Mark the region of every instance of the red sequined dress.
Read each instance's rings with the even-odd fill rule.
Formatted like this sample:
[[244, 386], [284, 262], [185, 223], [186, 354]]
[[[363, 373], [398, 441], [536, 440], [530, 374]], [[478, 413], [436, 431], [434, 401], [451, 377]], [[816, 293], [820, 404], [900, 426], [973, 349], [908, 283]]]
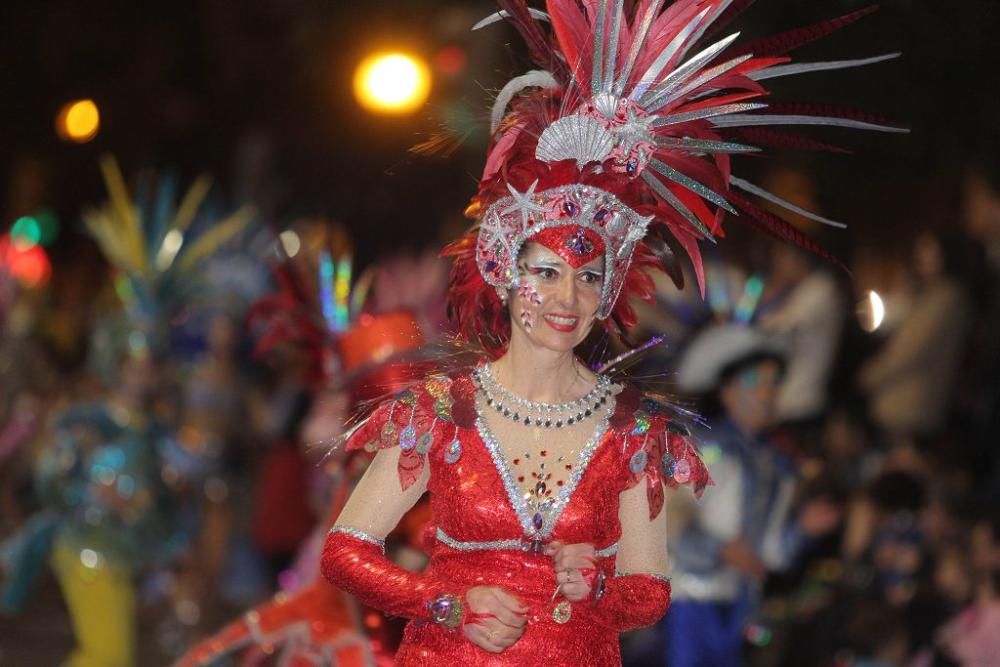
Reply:
[[[322, 566], [325, 577], [366, 604], [390, 614], [410, 618], [396, 660], [398, 665], [619, 665], [619, 632], [657, 622], [669, 605], [669, 584], [663, 574], [637, 569], [647, 551], [663, 550], [665, 531], [645, 530], [663, 520], [664, 485], [691, 484], [697, 492], [709, 482], [708, 474], [687, 435], [672, 429], [664, 407], [631, 389], [617, 387], [600, 409], [592, 437], [578, 449], [566, 482], [548, 494], [543, 512], [528, 504], [517, 466], [491, 432], [472, 375], [465, 373], [432, 377], [381, 405], [349, 439], [348, 447], [381, 450], [327, 540]], [[526, 630], [517, 642], [499, 654], [489, 653], [468, 641], [460, 628], [451, 629], [430, 621], [429, 603], [441, 594], [460, 595], [473, 586], [502, 586], [530, 608]], [[604, 595], [595, 601], [563, 602], [563, 614], [554, 613], [559, 602], [552, 559], [541, 552], [542, 545], [552, 541], [593, 544], [606, 582]], [[427, 568], [420, 574], [404, 570], [385, 559], [381, 539], [401, 513], [421, 495], [428, 490], [436, 536]], [[625, 502], [642, 507], [642, 526], [623, 532], [622, 510]], [[653, 546], [643, 534], [648, 532], [664, 539]], [[375, 498], [374, 489], [386, 490]]]

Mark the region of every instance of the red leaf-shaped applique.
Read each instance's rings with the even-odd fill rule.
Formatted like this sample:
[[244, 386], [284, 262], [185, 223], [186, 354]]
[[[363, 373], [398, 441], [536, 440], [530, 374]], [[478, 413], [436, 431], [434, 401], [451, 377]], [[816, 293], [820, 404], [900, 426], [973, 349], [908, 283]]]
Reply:
[[667, 449], [674, 463], [674, 476], [663, 480], [672, 487], [688, 484], [699, 498], [705, 486], [712, 484], [710, 475], [691, 439], [686, 436], [670, 432], [667, 437]]
[[404, 492], [414, 483], [418, 480], [422, 473], [425, 460], [424, 456], [419, 454], [414, 449], [406, 452], [401, 452], [398, 464], [398, 470], [401, 488]]
[[661, 464], [666, 447], [665, 440], [665, 433], [661, 432], [654, 435], [651, 435], [646, 444], [646, 450], [648, 455], [646, 468], [647, 474], [659, 481], [661, 480]]
[[467, 376], [453, 381], [450, 390], [453, 401], [452, 410], [452, 418], [457, 427], [469, 429], [474, 427], [477, 416], [475, 405], [475, 386]]
[[649, 506], [650, 520], [656, 519], [662, 509], [664, 502], [664, 488], [660, 481], [655, 479], [647, 474], [646, 478], [647, 498]]

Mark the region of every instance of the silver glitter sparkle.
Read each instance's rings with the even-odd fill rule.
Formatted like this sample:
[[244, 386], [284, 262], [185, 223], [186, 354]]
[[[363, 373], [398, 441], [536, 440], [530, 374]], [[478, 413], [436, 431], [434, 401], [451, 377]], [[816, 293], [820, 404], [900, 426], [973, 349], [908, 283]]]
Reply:
[[686, 220], [707, 239], [714, 243], [716, 242], [714, 236], [695, 214], [688, 209], [674, 193], [652, 173], [646, 172], [640, 176], [653, 190], [676, 210]]
[[607, 0], [598, 0], [597, 5], [597, 11], [594, 23], [594, 32], [591, 63], [591, 94], [595, 95], [600, 92], [604, 76], [603, 71], [605, 60], [604, 52], [606, 37], [607, 9]]
[[760, 147], [730, 142], [699, 139], [684, 137], [664, 137], [657, 139], [657, 145], [664, 148], [686, 150], [697, 153], [745, 153], [760, 152]]
[[[461, 541], [452, 537], [439, 527], [436, 531], [436, 539], [441, 543], [454, 550], [467, 552], [472, 551], [507, 550], [518, 551], [529, 551], [532, 547], [532, 541], [516, 538], [485, 541]], [[604, 548], [595, 550], [595, 558], [608, 558], [617, 554], [619, 547], [619, 541]]]
[[762, 109], [769, 105], [762, 103], [733, 103], [678, 113], [661, 115], [652, 123], [656, 127], [661, 127], [679, 124], [707, 118], [724, 117], [741, 118], [744, 112]]
[[508, 184], [507, 187], [511, 194], [512, 203], [504, 209], [500, 211], [500, 215], [510, 215], [517, 212], [521, 217], [523, 227], [529, 226], [532, 213], [544, 213], [546, 209], [533, 201], [535, 190], [538, 184], [537, 178], [528, 189], [523, 193], [518, 192], [512, 185]]
[[644, 45], [653, 21], [658, 14], [665, 0], [655, 0], [648, 5], [646, 11], [635, 29], [635, 34], [625, 64], [619, 73], [612, 92], [617, 97], [621, 97], [632, 73], [640, 51]]
[[615, 577], [641, 576], [645, 576], [654, 578], [669, 584], [672, 580], [669, 576], [657, 573], [635, 572], [625, 572], [615, 569]]
[[656, 86], [650, 89], [639, 99], [639, 103], [643, 108], [650, 109], [654, 108], [671, 93], [679, 87], [704, 65], [714, 58], [727, 48], [739, 37], [739, 33], [735, 33], [710, 46], [697, 54], [673, 71]]
[[650, 160], [650, 168], [660, 174], [697, 194], [701, 197], [719, 206], [732, 214], [737, 215], [736, 211], [721, 195], [699, 182], [657, 159]]
[[785, 209], [796, 213], [812, 220], [831, 226], [841, 228], [846, 228], [847, 224], [826, 218], [794, 204], [762, 188], [737, 177], [731, 175], [729, 183], [733, 186], [760, 197]]
[[708, 84], [753, 57], [752, 54], [745, 54], [707, 70], [670, 93], [660, 101], [655, 104], [646, 107], [648, 111], [655, 111], [683, 98], [697, 89]]
[[774, 78], [811, 72], [835, 70], [865, 66], [878, 63], [897, 58], [901, 55], [899, 51], [869, 58], [805, 63], [793, 63], [773, 66], [750, 73], [746, 76], [755, 81], [761, 81]]
[[634, 101], [638, 101], [647, 91], [650, 87], [656, 84], [664, 69], [682, 49], [690, 37], [698, 28], [709, 12], [709, 8], [704, 8], [689, 24], [685, 26], [654, 60], [643, 74], [628, 97]]
[[330, 530], [328, 534], [338, 533], [342, 533], [377, 546], [384, 552], [385, 550], [385, 544], [384, 540], [375, 537], [365, 532], [355, 528], [345, 526], [335, 525]]
[[556, 120], [544, 130], [539, 138], [536, 148], [535, 156], [538, 160], [551, 163], [573, 158], [579, 168], [590, 162], [604, 162], [614, 149], [615, 142], [614, 135], [593, 117], [576, 114]]
[[856, 120], [847, 118], [821, 116], [786, 114], [738, 114], [720, 116], [713, 119], [712, 123], [717, 127], [738, 127], [784, 125], [827, 126], [896, 133], [909, 133], [909, 129]]
[[612, 22], [610, 28], [610, 33], [607, 40], [606, 59], [606, 63], [603, 72], [601, 91], [608, 94], [612, 91], [615, 73], [617, 66], [617, 57], [620, 33], [624, 10], [624, 0], [613, 0], [614, 4], [613, 9]]

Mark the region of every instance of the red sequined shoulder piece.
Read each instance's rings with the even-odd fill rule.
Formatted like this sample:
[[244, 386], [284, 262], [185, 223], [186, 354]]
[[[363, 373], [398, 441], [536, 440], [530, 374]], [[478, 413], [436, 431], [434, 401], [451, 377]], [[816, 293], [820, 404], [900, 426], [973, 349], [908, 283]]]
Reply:
[[667, 406], [644, 396], [632, 387], [626, 387], [619, 396], [611, 424], [622, 439], [629, 472], [629, 489], [645, 479], [651, 521], [661, 513], [664, 501], [664, 487], [676, 488], [682, 485], [689, 485], [699, 497], [706, 486], [713, 482], [691, 436], [671, 423]]
[[458, 428], [470, 428], [475, 421], [474, 386], [466, 374], [457, 376], [433, 375], [401, 391], [379, 405], [373, 412], [351, 435], [347, 443], [348, 450], [364, 449], [370, 452], [397, 446], [401, 449], [398, 467], [402, 490], [408, 489], [421, 475], [429, 453], [447, 439], [454, 439]]

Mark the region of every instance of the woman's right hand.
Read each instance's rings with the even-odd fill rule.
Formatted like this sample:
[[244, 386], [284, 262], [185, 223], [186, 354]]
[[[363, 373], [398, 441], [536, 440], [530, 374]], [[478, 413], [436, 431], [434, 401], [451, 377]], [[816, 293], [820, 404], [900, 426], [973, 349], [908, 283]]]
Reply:
[[463, 633], [470, 642], [491, 653], [499, 653], [514, 644], [523, 634], [527, 621], [528, 608], [509, 592], [503, 588], [491, 586], [477, 586], [468, 590], [465, 595], [466, 617], [463, 627]]

